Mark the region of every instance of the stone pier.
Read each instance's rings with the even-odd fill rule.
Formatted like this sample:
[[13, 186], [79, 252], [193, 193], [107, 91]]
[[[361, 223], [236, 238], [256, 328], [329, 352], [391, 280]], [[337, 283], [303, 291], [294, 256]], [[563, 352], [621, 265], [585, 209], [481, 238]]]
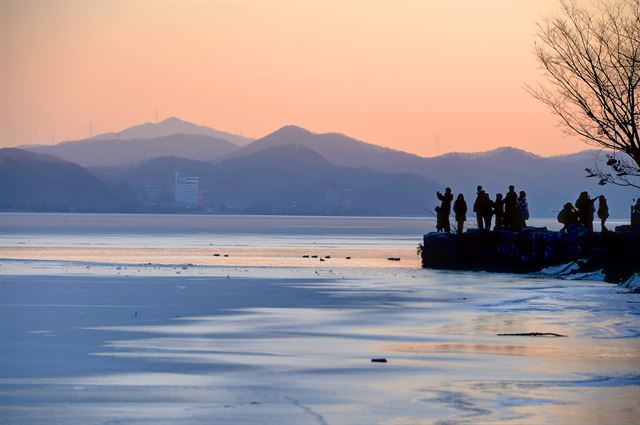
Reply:
[[528, 227], [519, 232], [497, 230], [493, 231], [470, 229], [461, 235], [435, 232], [426, 234], [421, 248], [422, 264], [424, 268], [515, 273], [527, 273], [538, 272], [548, 267], [575, 262], [579, 272], [592, 272], [601, 270], [607, 282], [618, 283], [623, 282], [634, 274], [640, 272], [640, 231], [636, 230], [597, 232], [588, 232], [583, 226], [575, 225], [564, 231], [550, 231], [545, 228]]

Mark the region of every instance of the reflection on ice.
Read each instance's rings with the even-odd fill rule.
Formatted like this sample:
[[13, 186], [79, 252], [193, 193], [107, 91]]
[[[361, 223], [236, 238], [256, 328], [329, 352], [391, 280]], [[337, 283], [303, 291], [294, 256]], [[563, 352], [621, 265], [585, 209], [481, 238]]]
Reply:
[[212, 385], [221, 380], [215, 377], [199, 374], [167, 373], [154, 372], [152, 373], [128, 373], [104, 375], [73, 377], [14, 379], [0, 379], [0, 385], [72, 385], [76, 386], [80, 385], [85, 386], [203, 386]]
[[[174, 423], [381, 423], [385, 424], [482, 423], [636, 423], [639, 416], [640, 377], [636, 373], [640, 352], [637, 337], [639, 305], [625, 302], [636, 295], [618, 294], [614, 287], [585, 282], [564, 282], [493, 275], [382, 269], [361, 271], [342, 271], [339, 276], [284, 269], [270, 271], [272, 278], [220, 278], [215, 276], [170, 278], [8, 277], [0, 292], [8, 307], [0, 308], [0, 320], [13, 326], [2, 331], [3, 361], [8, 367], [0, 369], [0, 412], [12, 423], [39, 423], [38, 416], [66, 424], [122, 422], [151, 424]], [[500, 337], [497, 333], [554, 332], [570, 335], [566, 338]], [[372, 357], [387, 357], [388, 363], [370, 363]], [[37, 297], [53, 298], [46, 303]], [[50, 332], [56, 338], [42, 338]]]
[[456, 354], [477, 354], [507, 356], [520, 356], [553, 359], [561, 361], [593, 361], [597, 360], [618, 362], [627, 360], [633, 362], [640, 358], [640, 348], [629, 347], [626, 343], [601, 346], [575, 346], [559, 343], [553, 345], [546, 343], [525, 343], [521, 340], [522, 344], [485, 343], [473, 342], [467, 343], [463, 342], [447, 343], [423, 343], [386, 346], [387, 350], [408, 353], [433, 353]]

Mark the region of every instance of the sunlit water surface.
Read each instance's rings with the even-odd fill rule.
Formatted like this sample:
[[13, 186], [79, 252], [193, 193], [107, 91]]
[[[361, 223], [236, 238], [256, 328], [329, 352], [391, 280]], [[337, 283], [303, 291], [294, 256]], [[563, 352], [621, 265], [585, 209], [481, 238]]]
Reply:
[[[388, 218], [86, 215], [78, 214], [0, 214], [0, 422], [14, 424], [170, 424], [251, 423], [352, 424], [511, 423], [631, 424], [640, 422], [640, 297], [601, 282], [556, 280], [541, 277], [429, 271], [420, 268], [416, 250], [422, 234], [433, 229], [433, 220], [418, 218]], [[525, 332], [554, 332], [566, 337], [498, 336]], [[533, 224], [554, 227], [555, 223], [539, 221]], [[371, 363], [372, 358], [386, 358], [386, 363]]]

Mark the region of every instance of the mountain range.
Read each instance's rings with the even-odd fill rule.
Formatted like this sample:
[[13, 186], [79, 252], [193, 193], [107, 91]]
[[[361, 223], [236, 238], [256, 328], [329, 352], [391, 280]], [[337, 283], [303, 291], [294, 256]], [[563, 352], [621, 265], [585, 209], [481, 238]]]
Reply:
[[120, 140], [143, 139], [151, 139], [176, 134], [196, 134], [209, 136], [213, 138], [226, 140], [238, 146], [243, 146], [251, 143], [253, 139], [214, 129], [206, 126], [194, 124], [180, 119], [176, 117], [170, 117], [156, 123], [145, 123], [127, 128], [120, 131], [101, 134], [91, 137], [90, 140], [118, 139]]
[[202, 207], [207, 211], [234, 213], [262, 213], [328, 215], [411, 215], [423, 213], [425, 207], [418, 202], [436, 191], [439, 184], [425, 177], [405, 173], [387, 174], [364, 169], [335, 165], [313, 150], [303, 146], [286, 145], [269, 148], [223, 161], [208, 162], [169, 157], [153, 159], [134, 166], [93, 169], [97, 176], [112, 183], [124, 182], [145, 187], [153, 184], [165, 196], [173, 194], [174, 170], [182, 174], [198, 176], [202, 197]]
[[77, 141], [70, 141], [51, 146], [28, 147], [33, 152], [53, 155], [68, 161], [74, 162], [86, 167], [113, 166], [129, 164], [143, 161], [157, 157], [174, 156], [192, 159], [214, 159], [231, 153], [238, 149], [238, 146], [229, 141], [203, 134], [173, 134], [150, 138], [120, 139], [94, 138]]
[[[479, 153], [453, 153], [427, 158], [371, 144], [337, 133], [315, 133], [296, 126], [286, 126], [255, 141], [171, 118], [157, 123], [150, 123], [82, 140], [65, 142], [51, 146], [25, 146], [30, 152], [54, 156], [78, 164], [109, 188], [120, 187], [130, 192], [142, 187], [153, 187], [159, 193], [157, 205], [136, 208], [171, 210], [174, 172], [199, 177], [203, 211], [243, 213], [401, 215], [429, 215], [436, 204], [435, 191], [450, 185], [455, 193], [463, 192], [471, 209], [477, 184], [482, 184], [491, 195], [506, 191], [508, 184], [514, 184], [517, 190], [527, 190], [532, 216], [551, 217], [567, 201], [573, 202], [581, 190], [607, 195], [612, 216], [625, 217], [632, 199], [640, 194], [629, 189], [612, 186], [598, 186], [595, 179], [586, 179], [584, 169], [593, 166], [603, 156], [602, 152], [591, 150], [554, 157], [543, 157], [510, 147]], [[126, 205], [127, 199], [118, 199], [119, 205]], [[7, 208], [6, 203], [0, 202], [0, 208]]]
[[65, 141], [55, 145], [46, 145], [24, 146], [30, 151], [58, 156], [63, 159], [77, 163], [83, 166], [112, 166], [132, 163], [163, 156], [174, 156], [195, 159], [213, 159], [230, 153], [242, 146], [249, 144], [253, 140], [244, 137], [187, 122], [174, 117], [155, 123], [146, 123], [128, 128], [118, 132], [105, 133], [85, 139], [72, 141]]

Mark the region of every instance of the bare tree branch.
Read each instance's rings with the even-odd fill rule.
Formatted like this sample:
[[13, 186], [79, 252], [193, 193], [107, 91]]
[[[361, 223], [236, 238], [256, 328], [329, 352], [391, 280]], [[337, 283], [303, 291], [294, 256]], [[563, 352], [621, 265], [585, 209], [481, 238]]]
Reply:
[[547, 86], [525, 87], [528, 92], [549, 107], [558, 116], [567, 133], [581, 136], [587, 143], [628, 154], [632, 161], [621, 160], [612, 155], [606, 163], [613, 171], [608, 173], [596, 168], [587, 170], [587, 176], [599, 178], [601, 184], [611, 183], [624, 186], [639, 187], [632, 179], [640, 176], [640, 143], [639, 126], [640, 114], [638, 98], [640, 90], [640, 0], [597, 0], [594, 8], [583, 7], [573, 0], [561, 0], [562, 16], [545, 18], [538, 25], [538, 39], [534, 51], [546, 79]]
[[587, 177], [592, 177], [597, 178], [600, 185], [605, 185], [609, 183], [621, 186], [626, 186], [640, 189], [640, 170], [630, 162], [620, 158], [617, 158], [615, 154], [607, 154], [607, 159], [606, 163], [613, 171], [613, 173], [602, 170], [597, 164], [592, 168], [586, 168]]

